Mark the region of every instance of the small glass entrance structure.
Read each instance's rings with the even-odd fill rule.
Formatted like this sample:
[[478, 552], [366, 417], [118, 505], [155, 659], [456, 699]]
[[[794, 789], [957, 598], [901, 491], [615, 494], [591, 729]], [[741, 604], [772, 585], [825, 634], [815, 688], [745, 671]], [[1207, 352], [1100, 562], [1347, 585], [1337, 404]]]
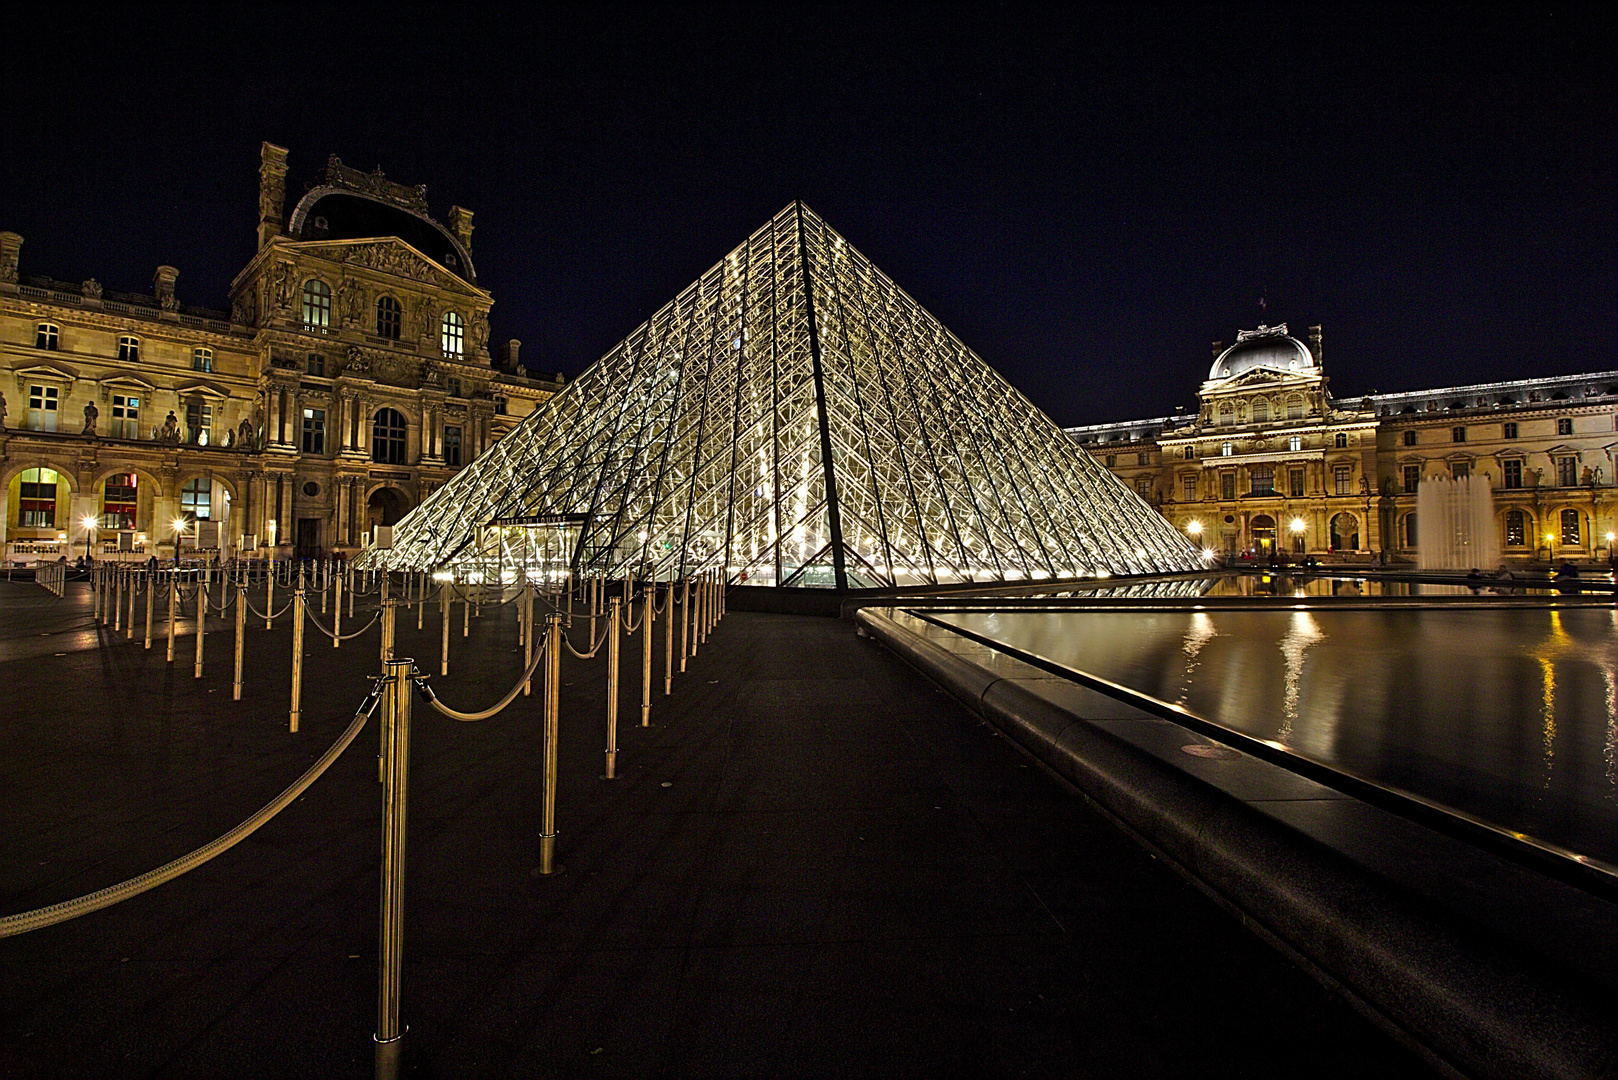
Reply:
[[666, 579], [719, 569], [730, 583], [845, 590], [975, 582], [997, 583], [1188, 571], [1201, 568], [1200, 552], [815, 214], [794, 202], [397, 525], [391, 549], [367, 553], [366, 564], [427, 570], [504, 567], [521, 551], [549, 566], [559, 557], [574, 571]]

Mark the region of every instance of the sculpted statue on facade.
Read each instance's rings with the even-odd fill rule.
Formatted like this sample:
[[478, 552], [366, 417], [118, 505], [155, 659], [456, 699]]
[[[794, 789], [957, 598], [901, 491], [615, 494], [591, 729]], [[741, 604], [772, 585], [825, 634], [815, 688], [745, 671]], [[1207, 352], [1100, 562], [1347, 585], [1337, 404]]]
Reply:
[[91, 299], [100, 299], [103, 294], [103, 288], [100, 282], [93, 278], [84, 281], [81, 285], [81, 290], [84, 297]]
[[347, 350], [342, 373], [360, 375], [369, 374], [371, 369], [370, 362], [364, 351], [358, 345], [350, 345]]
[[171, 409], [157, 435], [157, 441], [174, 444], [178, 444], [181, 438], [178, 421], [175, 413]]
[[84, 424], [83, 435], [96, 436], [99, 411], [94, 402], [89, 402], [84, 406], [83, 413]]
[[357, 281], [351, 278], [345, 278], [340, 287], [340, 298], [341, 308], [345, 322], [351, 325], [360, 323], [364, 314], [364, 290]]
[[18, 279], [18, 262], [19, 254], [16, 249], [7, 247], [4, 251], [0, 251], [0, 281], [14, 284]]
[[293, 288], [293, 266], [289, 263], [283, 263], [276, 266], [274, 282], [274, 296], [275, 304], [278, 309], [284, 310], [291, 305]]
[[6, 424], [5, 422], [8, 408], [3, 392], [0, 392], [0, 430], [5, 430]]
[[253, 420], [244, 418], [238, 428], [236, 441], [243, 448], [250, 450], [255, 449], [256, 441]]

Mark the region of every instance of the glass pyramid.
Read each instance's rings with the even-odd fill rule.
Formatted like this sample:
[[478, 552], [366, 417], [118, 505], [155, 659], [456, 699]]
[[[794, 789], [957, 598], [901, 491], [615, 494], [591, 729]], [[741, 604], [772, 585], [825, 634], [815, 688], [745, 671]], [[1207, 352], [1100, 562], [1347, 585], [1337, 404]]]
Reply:
[[794, 202], [397, 524], [390, 551], [372, 551], [369, 562], [417, 570], [448, 568], [512, 581], [519, 571], [558, 576], [570, 570], [666, 579], [722, 567], [731, 583], [845, 589], [1146, 574], [1200, 569], [1199, 552], [813, 212]]

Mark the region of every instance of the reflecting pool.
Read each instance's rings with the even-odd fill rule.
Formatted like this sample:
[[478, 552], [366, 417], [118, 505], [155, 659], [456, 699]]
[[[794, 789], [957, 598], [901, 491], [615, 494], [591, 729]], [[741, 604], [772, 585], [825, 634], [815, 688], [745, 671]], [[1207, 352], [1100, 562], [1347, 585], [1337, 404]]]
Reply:
[[1618, 611], [1610, 607], [1516, 607], [1467, 604], [1461, 607], [1329, 608], [1146, 611], [928, 610], [925, 616], [1073, 669], [1096, 675], [1313, 760], [1618, 867]]

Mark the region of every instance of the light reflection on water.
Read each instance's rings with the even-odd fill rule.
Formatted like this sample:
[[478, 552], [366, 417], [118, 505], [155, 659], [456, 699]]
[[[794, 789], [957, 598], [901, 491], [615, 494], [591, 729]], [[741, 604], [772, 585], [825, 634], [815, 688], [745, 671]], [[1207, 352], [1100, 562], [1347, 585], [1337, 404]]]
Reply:
[[1618, 794], [1618, 610], [1469, 607], [1465, 610], [1422, 608], [1163, 612], [1057, 611], [933, 612], [934, 617], [1062, 664], [1125, 685], [1252, 736], [1278, 742], [1306, 756], [1613, 864], [1618, 864], [1618, 830], [1613, 827]]

